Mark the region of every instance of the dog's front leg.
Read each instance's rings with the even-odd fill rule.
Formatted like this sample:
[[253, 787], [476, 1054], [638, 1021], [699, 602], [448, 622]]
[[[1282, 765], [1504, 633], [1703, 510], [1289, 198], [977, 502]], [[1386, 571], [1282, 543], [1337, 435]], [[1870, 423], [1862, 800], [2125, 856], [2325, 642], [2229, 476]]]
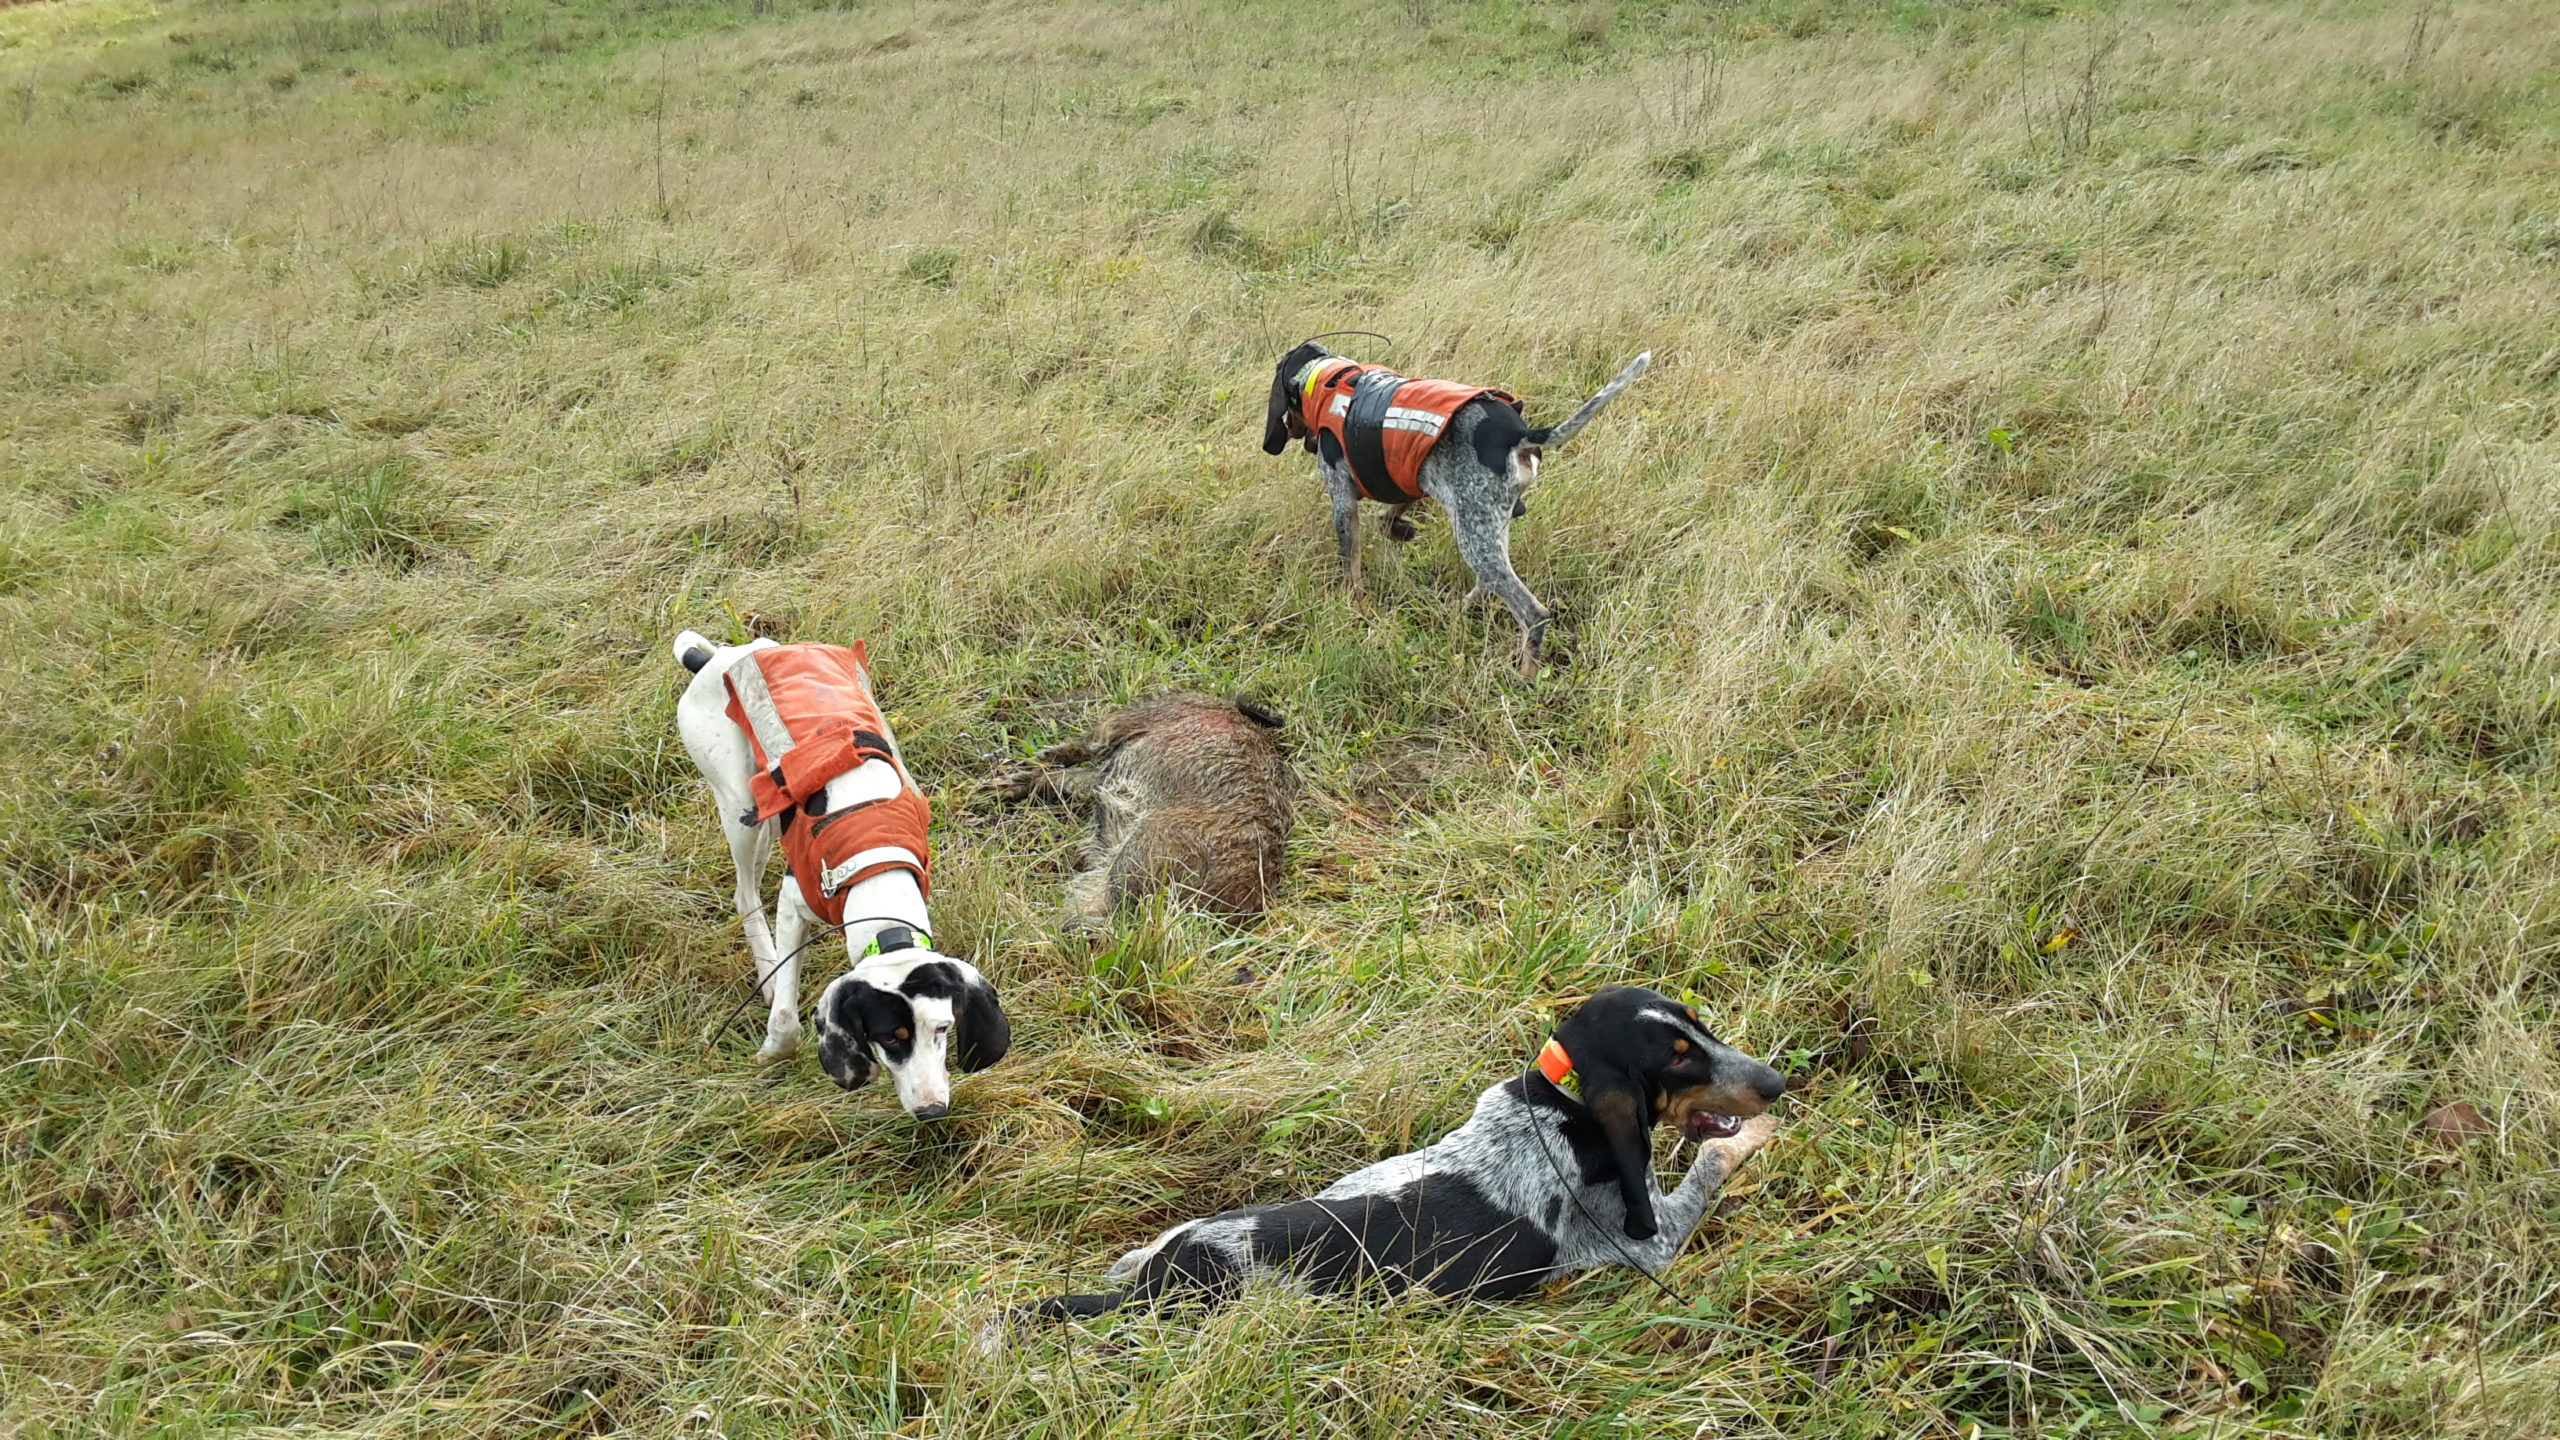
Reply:
[[1342, 580], [1356, 600], [1361, 592], [1361, 547], [1356, 518], [1360, 494], [1346, 464], [1324, 463], [1320, 469], [1331, 503], [1331, 513]]
[[1646, 1241], [1627, 1243], [1628, 1256], [1649, 1272], [1660, 1272], [1683, 1249], [1723, 1184], [1776, 1133], [1776, 1118], [1763, 1114], [1743, 1121], [1737, 1133], [1724, 1139], [1701, 1142], [1699, 1152], [1679, 1186], [1671, 1194], [1656, 1197], [1655, 1210], [1659, 1231]]

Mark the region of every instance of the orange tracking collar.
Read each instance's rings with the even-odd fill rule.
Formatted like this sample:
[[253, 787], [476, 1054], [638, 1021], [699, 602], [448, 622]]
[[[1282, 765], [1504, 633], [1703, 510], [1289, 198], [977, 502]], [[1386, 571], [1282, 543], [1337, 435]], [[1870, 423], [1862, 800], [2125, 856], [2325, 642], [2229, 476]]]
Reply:
[[1550, 1037], [1536, 1058], [1535, 1066], [1550, 1082], [1561, 1087], [1567, 1077], [1573, 1073], [1574, 1066], [1568, 1054], [1558, 1041]]

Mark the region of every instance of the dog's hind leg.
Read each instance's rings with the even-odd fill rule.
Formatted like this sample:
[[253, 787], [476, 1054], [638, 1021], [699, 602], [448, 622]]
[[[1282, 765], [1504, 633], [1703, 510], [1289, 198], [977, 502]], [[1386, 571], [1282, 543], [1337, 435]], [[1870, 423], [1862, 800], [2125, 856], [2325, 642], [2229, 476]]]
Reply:
[[735, 865], [734, 905], [746, 931], [754, 979], [770, 1005], [767, 1036], [758, 1054], [768, 1058], [784, 1058], [796, 1052], [802, 1040], [797, 1010], [798, 962], [776, 963], [797, 944], [795, 917], [789, 911], [795, 897], [783, 896], [776, 917], [786, 938], [780, 949], [764, 908], [760, 885], [778, 834], [775, 822], [747, 826], [724, 814], [722, 823]]
[[787, 873], [777, 895], [774, 945], [780, 958], [766, 991], [769, 1001], [767, 1037], [758, 1055], [779, 1060], [795, 1054], [802, 1044], [803, 1030], [798, 1005], [804, 944], [814, 917], [799, 892], [797, 879]]
[[1381, 532], [1396, 543], [1406, 543], [1418, 538], [1418, 528], [1408, 517], [1408, 513], [1413, 507], [1412, 502], [1387, 507], [1381, 523]]
[[1523, 629], [1519, 655], [1523, 678], [1534, 677], [1539, 667], [1539, 651], [1552, 612], [1542, 605], [1515, 572], [1508, 549], [1511, 496], [1491, 497], [1478, 490], [1450, 487], [1436, 495], [1451, 515], [1453, 530], [1461, 555], [1477, 579], [1477, 592], [1491, 592], [1505, 604]]

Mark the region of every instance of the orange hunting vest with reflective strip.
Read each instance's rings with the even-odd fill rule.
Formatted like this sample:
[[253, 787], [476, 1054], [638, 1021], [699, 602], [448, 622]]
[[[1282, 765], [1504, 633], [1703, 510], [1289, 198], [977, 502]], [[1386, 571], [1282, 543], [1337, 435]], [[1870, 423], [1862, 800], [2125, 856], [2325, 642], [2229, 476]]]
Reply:
[[752, 780], [756, 823], [787, 813], [822, 791], [829, 781], [877, 758], [896, 770], [901, 786], [896, 794], [819, 815], [791, 814], [784, 821], [783, 846], [790, 870], [810, 906], [828, 924], [843, 924], [844, 890], [861, 880], [890, 869], [908, 869], [929, 894], [929, 805], [900, 763], [868, 683], [867, 661], [862, 645], [793, 644], [757, 649], [739, 658], [724, 675], [729, 695], [728, 716], [748, 734], [759, 768]]
[[[1363, 364], [1340, 356], [1316, 360], [1302, 384], [1300, 417], [1311, 433], [1330, 434], [1342, 449], [1357, 484], [1369, 498], [1391, 504], [1408, 504], [1423, 498], [1419, 483], [1420, 468], [1445, 431], [1448, 421], [1463, 404], [1488, 395], [1519, 410], [1522, 402], [1503, 390], [1440, 380], [1404, 378], [1382, 366]], [[1383, 387], [1387, 392], [1373, 408], [1380, 412], [1366, 426], [1354, 424], [1353, 399], [1365, 387]]]

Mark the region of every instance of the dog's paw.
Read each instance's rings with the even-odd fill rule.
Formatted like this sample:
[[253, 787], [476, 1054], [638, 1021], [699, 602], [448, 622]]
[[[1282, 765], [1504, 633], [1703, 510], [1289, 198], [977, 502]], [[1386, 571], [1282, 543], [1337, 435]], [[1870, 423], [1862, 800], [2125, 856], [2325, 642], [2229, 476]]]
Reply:
[[803, 1031], [800, 1025], [795, 1021], [786, 1027], [769, 1026], [767, 1036], [758, 1052], [758, 1058], [764, 1060], [783, 1060], [795, 1056], [803, 1046]]
[[1744, 1119], [1733, 1136], [1703, 1143], [1706, 1147], [1716, 1150], [1728, 1161], [1728, 1172], [1767, 1144], [1778, 1131], [1778, 1122], [1774, 1116], [1765, 1113]]
[[1397, 516], [1388, 520], [1383, 527], [1385, 534], [1392, 540], [1400, 543], [1411, 542], [1418, 537], [1419, 531], [1414, 522], [1404, 516]]

